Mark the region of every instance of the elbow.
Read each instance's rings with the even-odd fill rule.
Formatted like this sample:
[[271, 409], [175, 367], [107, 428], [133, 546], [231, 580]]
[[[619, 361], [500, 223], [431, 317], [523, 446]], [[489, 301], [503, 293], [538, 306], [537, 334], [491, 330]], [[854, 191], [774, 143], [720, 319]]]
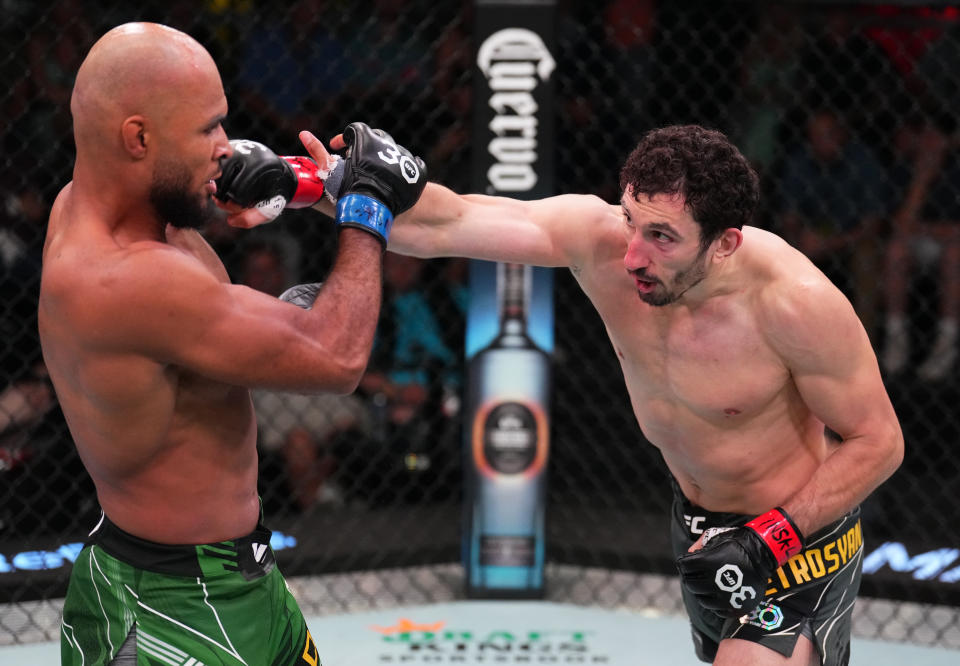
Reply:
[[354, 358], [346, 357], [339, 361], [331, 378], [331, 385], [330, 389], [333, 393], [341, 395], [347, 395], [356, 391], [366, 370], [367, 363], [367, 359], [366, 355], [358, 356]]
[[902, 431], [898, 424], [894, 422], [893, 429], [890, 438], [889, 470], [888, 477], [894, 473], [901, 465], [904, 459], [905, 451], [905, 444]]
[[882, 456], [879, 462], [880, 470], [880, 481], [881, 483], [894, 474], [903, 462], [905, 445], [902, 431], [897, 421], [893, 420], [885, 430], [881, 440], [885, 444], [882, 449]]

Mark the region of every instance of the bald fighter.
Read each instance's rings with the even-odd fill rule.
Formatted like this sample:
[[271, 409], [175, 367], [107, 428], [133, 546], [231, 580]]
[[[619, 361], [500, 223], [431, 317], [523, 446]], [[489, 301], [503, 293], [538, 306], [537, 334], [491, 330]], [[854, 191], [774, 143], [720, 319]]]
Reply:
[[[74, 564], [63, 612], [62, 664], [318, 664], [317, 652], [300, 611], [276, 566], [257, 496], [256, 426], [249, 388], [260, 387], [295, 391], [349, 393], [356, 387], [367, 362], [381, 303], [381, 258], [393, 215], [413, 205], [426, 183], [421, 161], [395, 145], [397, 152], [422, 169], [415, 176], [375, 157], [384, 148], [363, 124], [350, 125], [338, 202], [339, 247], [334, 267], [306, 310], [229, 281], [224, 266], [198, 231], [215, 214], [212, 199], [223, 162], [233, 153], [221, 124], [228, 108], [217, 67], [205, 49], [188, 35], [160, 25], [139, 23], [114, 27], [94, 45], [79, 68], [71, 103], [77, 152], [72, 181], [60, 193], [52, 209], [44, 251], [39, 320], [43, 354], [78, 451], [95, 484], [103, 515]], [[324, 165], [329, 157], [312, 133], [300, 134], [308, 152]], [[356, 165], [366, 162], [361, 179]]]
[[[612, 206], [593, 196], [565, 195], [532, 202], [455, 193], [431, 183], [416, 207], [398, 219], [388, 249], [421, 257], [456, 256], [569, 268], [602, 317], [621, 366], [636, 418], [646, 438], [660, 449], [673, 478], [672, 537], [698, 657], [721, 665], [848, 664], [851, 614], [860, 579], [863, 549], [858, 505], [901, 464], [903, 452], [902, 432], [880, 377], [874, 351], [850, 303], [807, 258], [773, 234], [750, 226], [759, 197], [757, 177], [744, 157], [721, 133], [696, 126], [673, 126], [648, 132], [629, 156], [621, 172], [622, 201]], [[231, 223], [249, 225], [241, 213]]]

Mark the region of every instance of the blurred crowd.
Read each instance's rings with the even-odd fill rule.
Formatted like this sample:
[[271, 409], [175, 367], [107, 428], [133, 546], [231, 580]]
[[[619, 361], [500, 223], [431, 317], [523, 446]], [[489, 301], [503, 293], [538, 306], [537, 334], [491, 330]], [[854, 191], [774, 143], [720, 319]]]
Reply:
[[[593, 193], [617, 201], [617, 167], [646, 128], [692, 121], [726, 131], [761, 174], [765, 197], [758, 225], [776, 231], [810, 257], [850, 298], [875, 345], [887, 381], [920, 383], [929, 389], [924, 400], [948, 402], [956, 387], [960, 293], [960, 9], [815, 4], [560, 0], [556, 25], [556, 181], [561, 192]], [[112, 0], [5, 1], [1, 31], [7, 49], [0, 62], [7, 88], [0, 95], [0, 470], [0, 533], [12, 529], [58, 530], [96, 504], [72, 446], [39, 352], [35, 314], [44, 226], [53, 197], [70, 178], [73, 156], [69, 102], [74, 73], [88, 48], [108, 27], [130, 20], [155, 20], [182, 29], [207, 45], [220, 67], [231, 108], [226, 127], [231, 137], [261, 140], [283, 154], [303, 152], [295, 137], [302, 128], [328, 139], [354, 119], [384, 128], [427, 160], [432, 179], [463, 192], [472, 190], [472, 2], [297, 0], [281, 4], [252, 0], [221, 0], [124, 3]], [[468, 263], [457, 259], [430, 262], [386, 254], [385, 300], [373, 358], [358, 393], [343, 397], [255, 393], [261, 428], [263, 496], [268, 511], [301, 512], [359, 502], [367, 504], [450, 497], [459, 491], [459, 415]], [[276, 296], [295, 282], [323, 279], [336, 239], [331, 226], [313, 212], [291, 211], [267, 227], [244, 233], [218, 223], [205, 232], [235, 281]]]

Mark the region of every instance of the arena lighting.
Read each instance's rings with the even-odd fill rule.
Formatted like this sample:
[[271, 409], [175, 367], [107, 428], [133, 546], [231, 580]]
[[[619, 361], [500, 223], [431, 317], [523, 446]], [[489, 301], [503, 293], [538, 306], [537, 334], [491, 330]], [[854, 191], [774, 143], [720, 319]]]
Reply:
[[[936, 580], [943, 583], [960, 583], [960, 548], [941, 548], [911, 557], [903, 544], [898, 542], [885, 542], [864, 558], [863, 574], [874, 574], [885, 566], [898, 573], [910, 573], [915, 580]], [[955, 564], [959, 565], [951, 569], [947, 568]]]

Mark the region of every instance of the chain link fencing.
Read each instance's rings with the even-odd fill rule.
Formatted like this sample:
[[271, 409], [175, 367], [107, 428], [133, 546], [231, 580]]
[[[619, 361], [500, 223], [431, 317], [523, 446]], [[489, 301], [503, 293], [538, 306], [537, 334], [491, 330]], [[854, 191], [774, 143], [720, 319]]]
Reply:
[[[556, 25], [556, 179], [558, 192], [594, 193], [616, 202], [618, 167], [644, 131], [663, 124], [698, 123], [722, 129], [741, 147], [760, 172], [765, 193], [758, 225], [777, 231], [803, 250], [849, 295], [873, 340], [907, 440], [906, 460], [898, 472], [865, 503], [866, 571], [854, 629], [858, 635], [960, 647], [960, 546], [953, 537], [960, 486], [957, 316], [960, 311], [960, 171], [955, 114], [960, 107], [960, 9], [948, 5], [627, 1], [559, 2]], [[471, 2], [305, 0], [282, 3], [224, 0], [123, 3], [115, 0], [3, 1], [1, 68], [6, 87], [1, 93], [0, 362], [0, 643], [57, 639], [56, 617], [72, 559], [99, 514], [92, 485], [83, 470], [44, 371], [35, 330], [40, 248], [50, 203], [73, 169], [69, 97], [74, 73], [91, 43], [108, 28], [129, 20], [154, 20], [183, 29], [207, 46], [220, 66], [230, 106], [228, 135], [262, 141], [281, 154], [302, 154], [296, 131], [307, 127], [327, 139], [357, 118], [382, 128], [426, 159], [432, 179], [464, 193], [470, 185], [473, 54]], [[262, 462], [260, 490], [278, 558], [308, 615], [463, 597], [459, 537], [463, 484], [460, 401], [467, 263], [461, 260], [420, 261], [387, 254], [383, 313], [371, 366], [357, 394], [339, 399], [256, 392]], [[547, 598], [610, 607], [681, 609], [667, 537], [670, 490], [662, 458], [640, 433], [602, 323], [567, 271], [555, 271], [556, 327], [548, 517]], [[329, 221], [313, 212], [286, 211], [275, 224], [245, 233], [216, 224], [205, 232], [234, 280], [276, 295], [292, 283], [321, 280], [330, 267], [337, 239]]]

